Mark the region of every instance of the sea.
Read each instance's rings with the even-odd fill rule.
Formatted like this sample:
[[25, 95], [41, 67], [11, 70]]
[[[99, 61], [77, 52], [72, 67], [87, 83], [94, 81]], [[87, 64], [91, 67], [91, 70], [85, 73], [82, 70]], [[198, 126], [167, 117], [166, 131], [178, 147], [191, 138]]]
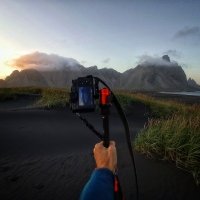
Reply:
[[169, 94], [173, 94], [182, 95], [195, 96], [199, 96], [200, 98], [200, 91], [196, 91], [192, 92], [161, 92], [159, 93]]

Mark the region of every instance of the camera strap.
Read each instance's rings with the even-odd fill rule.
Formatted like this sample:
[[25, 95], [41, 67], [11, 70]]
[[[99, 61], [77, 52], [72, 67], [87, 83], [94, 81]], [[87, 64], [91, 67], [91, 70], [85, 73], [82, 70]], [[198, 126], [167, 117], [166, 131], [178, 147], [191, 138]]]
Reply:
[[76, 113], [76, 114], [79, 118], [79, 120], [80, 118], [82, 122], [83, 120], [83, 122], [96, 136], [101, 140], [103, 140], [103, 135], [98, 132], [94, 127], [93, 125], [88, 122], [86, 118], [83, 117], [80, 113]]

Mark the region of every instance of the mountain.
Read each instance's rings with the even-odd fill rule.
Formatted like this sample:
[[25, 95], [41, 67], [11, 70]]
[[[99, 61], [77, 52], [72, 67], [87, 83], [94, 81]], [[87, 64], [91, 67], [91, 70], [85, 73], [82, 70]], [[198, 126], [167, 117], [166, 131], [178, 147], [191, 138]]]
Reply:
[[81, 72], [83, 72], [83, 76], [85, 76], [89, 74], [93, 75], [94, 76], [98, 77], [107, 83], [111, 88], [116, 88], [114, 89], [118, 88], [119, 84], [119, 80], [120, 80], [121, 73], [120, 73], [115, 70], [111, 68], [106, 68], [98, 69], [97, 66], [91, 66], [93, 67], [86, 68]]
[[188, 85], [191, 87], [197, 89], [195, 90], [200, 90], [200, 85], [199, 85], [195, 82], [196, 81], [191, 78], [189, 78], [188, 81]]
[[176, 64], [172, 65], [173, 66], [152, 65], [153, 64], [147, 65], [141, 64], [136, 67], [136, 68], [128, 70], [122, 74], [121, 79], [121, 84], [120, 88], [125, 89], [137, 90], [150, 91], [183, 91], [188, 89], [188, 84], [186, 76], [182, 68]]
[[175, 62], [171, 62], [171, 61], [168, 55], [164, 55], [162, 58], [151, 60], [146, 60], [144, 61], [134, 68], [128, 70], [123, 73], [120, 73], [115, 70], [110, 68], [106, 68], [98, 69], [97, 66], [86, 68], [73, 60], [73, 64], [69, 66], [69, 62], [67, 59], [67, 64], [62, 64], [62, 68], [55, 68], [51, 67], [51, 70], [47, 70], [26, 69], [20, 71], [16, 70], [11, 73], [11, 75], [4, 80], [6, 81], [0, 80], [0, 87], [17, 87], [26, 86], [49, 87], [57, 87], [59, 88], [70, 87], [72, 79], [82, 76], [91, 75], [96, 76], [100, 78], [106, 82], [111, 88], [116, 89], [121, 89], [143, 91], [186, 91], [197, 90], [200, 88], [193, 79], [188, 79], [187, 81], [186, 75], [181, 66], [180, 66]]
[[7, 87], [19, 87], [30, 86], [47, 87], [49, 86], [47, 82], [44, 78], [40, 72], [34, 69], [27, 69], [19, 72], [18, 70], [13, 71], [10, 76], [6, 77], [5, 82]]
[[74, 79], [78, 77], [78, 76], [82, 76], [82, 75], [81, 71], [76, 71], [69, 69], [65, 69], [61, 70], [47, 71], [42, 71], [40, 72], [49, 87], [55, 87], [59, 88], [68, 87], [71, 85], [72, 79]]
[[0, 79], [0, 88], [5, 87], [6, 87], [6, 84], [4, 80], [2, 79]]

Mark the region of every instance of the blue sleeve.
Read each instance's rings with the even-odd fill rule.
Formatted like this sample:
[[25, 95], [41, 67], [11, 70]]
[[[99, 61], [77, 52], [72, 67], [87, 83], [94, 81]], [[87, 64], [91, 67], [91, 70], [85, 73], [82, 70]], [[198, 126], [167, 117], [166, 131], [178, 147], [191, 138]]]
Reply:
[[113, 173], [109, 170], [104, 168], [100, 169], [95, 169], [90, 178], [90, 179], [85, 186], [81, 194], [80, 200], [103, 200], [101, 199], [108, 200], [114, 200], [114, 177]]

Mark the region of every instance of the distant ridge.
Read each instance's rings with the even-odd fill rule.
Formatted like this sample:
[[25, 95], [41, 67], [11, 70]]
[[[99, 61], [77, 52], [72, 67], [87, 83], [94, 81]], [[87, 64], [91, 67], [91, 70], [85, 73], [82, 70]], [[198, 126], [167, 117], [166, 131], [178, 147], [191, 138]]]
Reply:
[[59, 69], [55, 67], [54, 69], [48, 70], [25, 69], [20, 71], [16, 70], [11, 73], [5, 80], [0, 80], [0, 87], [22, 87], [26, 86], [49, 87], [55, 87], [59, 88], [70, 87], [72, 79], [82, 76], [90, 75], [97, 76], [107, 82], [110, 87], [114, 89], [136, 90], [139, 91], [189, 91], [200, 90], [200, 87], [193, 79], [189, 78], [188, 81], [184, 71], [181, 66], [174, 62], [171, 62], [168, 55], [165, 55], [157, 61], [145, 61], [141, 63], [134, 68], [129, 69], [123, 73], [120, 73], [113, 69], [109, 68], [98, 69], [97, 66], [86, 68], [78, 63], [79, 62], [74, 62], [72, 67], [65, 64], [63, 68]]

